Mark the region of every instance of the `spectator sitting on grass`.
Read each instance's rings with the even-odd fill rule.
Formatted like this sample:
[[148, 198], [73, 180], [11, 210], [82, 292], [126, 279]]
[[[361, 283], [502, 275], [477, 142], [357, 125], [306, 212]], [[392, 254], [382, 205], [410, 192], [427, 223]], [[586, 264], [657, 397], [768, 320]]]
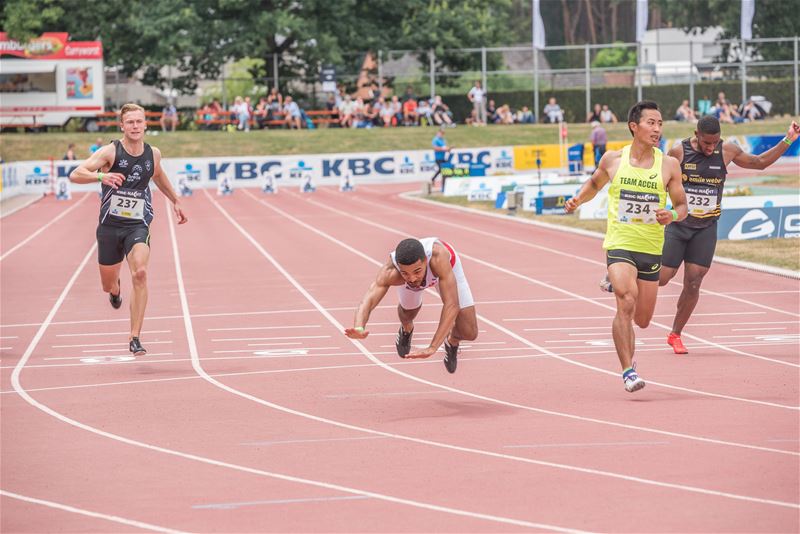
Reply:
[[609, 108], [608, 104], [603, 104], [602, 109], [600, 115], [600, 123], [617, 123], [618, 119], [616, 115]]
[[103, 142], [101, 138], [97, 138], [94, 144], [89, 147], [90, 153], [91, 154], [92, 154], [98, 150], [103, 146]]
[[266, 97], [261, 97], [254, 111], [254, 117], [257, 124], [260, 129], [264, 129], [266, 127], [266, 123], [269, 107]]
[[544, 123], [558, 123], [564, 120], [563, 110], [559, 106], [555, 97], [550, 97], [548, 103], [544, 108], [543, 112], [544, 116]]
[[498, 123], [497, 111], [497, 107], [495, 102], [493, 99], [489, 99], [487, 107], [487, 119], [488, 123]]
[[534, 124], [534, 118], [533, 114], [527, 106], [523, 106], [521, 109], [516, 112], [516, 122], [522, 124]]
[[178, 124], [178, 116], [176, 108], [172, 102], [168, 102], [166, 106], [162, 110], [162, 114], [160, 120], [162, 131], [166, 132], [171, 130], [173, 133], [176, 129]]
[[63, 158], [63, 160], [77, 160], [77, 157], [75, 153], [75, 145], [74, 143], [70, 143], [66, 152]]
[[383, 102], [383, 104], [380, 113], [382, 123], [384, 127], [391, 127], [396, 125], [396, 115], [397, 111], [394, 105], [397, 99], [396, 95], [391, 102]]
[[417, 110], [420, 126], [429, 126], [433, 124], [432, 114], [432, 110], [429, 101], [426, 99], [420, 99], [418, 103]]
[[697, 119], [694, 111], [689, 105], [688, 99], [683, 99], [681, 106], [678, 107], [675, 114], [675, 120], [681, 122], [691, 122], [696, 123]]
[[432, 107], [432, 114], [434, 122], [438, 125], [442, 126], [455, 127], [449, 107], [443, 102], [441, 95], [434, 96], [434, 101]]
[[588, 123], [597, 122], [602, 122], [601, 115], [602, 110], [601, 104], [595, 103], [591, 112], [587, 116], [586, 122]]
[[283, 108], [283, 95], [279, 92], [277, 87], [273, 87], [267, 96], [268, 112], [268, 116], [269, 120], [277, 120]]
[[340, 126], [344, 128], [352, 126], [353, 120], [353, 112], [355, 106], [351, 99], [350, 95], [346, 94], [343, 99], [339, 106], [339, 116]]
[[417, 102], [414, 98], [410, 98], [405, 100], [402, 105], [403, 124], [407, 126], [416, 126], [418, 122], [419, 116], [417, 110]]
[[508, 104], [504, 104], [497, 109], [498, 124], [510, 125], [514, 123], [514, 116]]

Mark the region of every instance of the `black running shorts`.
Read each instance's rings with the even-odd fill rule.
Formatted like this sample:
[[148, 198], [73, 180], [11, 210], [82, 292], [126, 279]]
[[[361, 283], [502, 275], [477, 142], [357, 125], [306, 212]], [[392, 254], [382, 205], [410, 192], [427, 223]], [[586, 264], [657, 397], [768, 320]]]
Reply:
[[98, 260], [100, 265], [114, 265], [121, 262], [124, 258], [131, 250], [136, 243], [143, 243], [149, 246], [150, 242], [149, 228], [143, 224], [139, 225], [119, 227], [99, 224], [97, 228], [96, 234], [98, 246]]
[[658, 281], [661, 265], [661, 256], [618, 249], [606, 250], [607, 262], [607, 266], [619, 262], [624, 262], [632, 264], [637, 270], [637, 278], [646, 281]]
[[710, 267], [714, 256], [717, 240], [717, 220], [709, 226], [704, 228], [693, 228], [680, 224], [668, 224], [665, 229], [665, 240], [662, 253], [663, 265], [672, 268], [678, 268], [683, 261], [705, 267]]

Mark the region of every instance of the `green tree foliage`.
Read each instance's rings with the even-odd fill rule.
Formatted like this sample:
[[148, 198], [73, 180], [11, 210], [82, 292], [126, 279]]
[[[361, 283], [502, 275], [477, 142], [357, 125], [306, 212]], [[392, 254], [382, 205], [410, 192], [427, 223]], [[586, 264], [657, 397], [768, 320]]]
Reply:
[[[103, 40], [107, 65], [119, 65], [126, 74], [144, 70], [144, 82], [166, 86], [166, 75], [161, 67], [172, 66], [172, 85], [179, 90], [192, 91], [199, 76], [217, 77], [226, 62], [249, 57], [264, 60], [252, 64], [251, 73], [257, 80], [271, 76], [277, 54], [281, 79], [296, 77], [316, 78], [323, 63], [342, 64], [348, 60], [347, 52], [397, 48], [421, 49], [472, 46], [493, 46], [503, 42], [508, 0], [371, 0], [367, 2], [358, 0], [146, 0], [135, 2], [119, 0], [6, 0], [0, 22], [12, 38], [24, 40], [47, 31], [67, 31], [76, 40]], [[464, 66], [457, 57], [441, 55], [438, 59], [441, 68], [459, 70]]]
[[592, 61], [591, 66], [595, 68], [634, 66], [636, 65], [636, 48], [623, 46], [619, 42], [618, 45], [611, 48], [605, 48], [600, 50]]
[[[723, 30], [722, 39], [740, 39], [741, 2], [727, 0], [684, 0], [677, 2], [670, 0], [657, 0], [665, 21], [669, 21], [673, 26], [682, 28], [688, 33], [700, 31], [710, 27], [720, 26]], [[794, 37], [800, 33], [800, 7], [797, 0], [782, 1], [778, 0], [758, 0], [756, 4], [752, 33], [754, 38], [781, 37]], [[754, 43], [749, 45], [766, 60], [793, 60], [793, 47], [791, 43]], [[723, 48], [723, 56], [727, 56], [729, 50], [727, 46]]]

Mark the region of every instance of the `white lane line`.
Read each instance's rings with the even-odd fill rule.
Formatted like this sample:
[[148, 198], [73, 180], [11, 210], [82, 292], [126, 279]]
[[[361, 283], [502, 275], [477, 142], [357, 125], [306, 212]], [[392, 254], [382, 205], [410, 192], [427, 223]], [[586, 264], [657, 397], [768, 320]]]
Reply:
[[574, 447], [581, 448], [625, 446], [641, 446], [664, 445], [669, 445], [671, 442], [663, 441], [624, 441], [620, 442], [605, 442], [569, 443], [532, 444], [509, 445], [505, 445], [504, 448], [518, 449], [523, 448], [551, 448]]
[[213, 342], [224, 342], [247, 341], [257, 341], [280, 340], [303, 339], [321, 339], [330, 338], [333, 336], [327, 335], [319, 335], [315, 336], [291, 336], [269, 337], [240, 338], [220, 338], [210, 340]]
[[[618, 373], [560, 356], [538, 345], [478, 313], [478, 319], [530, 347], [540, 351], [566, 363], [612, 376], [619, 377]], [[616, 312], [615, 308], [550, 284], [526, 276], [460, 252], [462, 257], [509, 275], [575, 298]], [[651, 384], [670, 389], [729, 400], [778, 408], [800, 411], [800, 406], [790, 406], [771, 402], [725, 395], [648, 380]], [[381, 265], [376, 260], [328, 234], [257, 198], [245, 190], [246, 195], [288, 219], [331, 241], [374, 264]], [[800, 367], [800, 364], [765, 357], [741, 351], [688, 334], [684, 333], [684, 337], [731, 352], [758, 359], [793, 367]], [[310, 204], [317, 205], [326, 210], [341, 214], [346, 217], [389, 232], [407, 237], [409, 234], [398, 230], [310, 200]], [[671, 327], [654, 321], [652, 324], [671, 332]], [[746, 314], [763, 314], [766, 312], [740, 312]], [[724, 315], [725, 312], [711, 315]], [[438, 296], [438, 292], [429, 292]], [[571, 321], [576, 318], [566, 318]], [[417, 379], [408, 375], [412, 379]]]
[[25, 239], [1, 255], [0, 256], [0, 261], [5, 259], [11, 254], [25, 245], [68, 214], [80, 205], [85, 199], [89, 197], [91, 193], [87, 193], [79, 199], [74, 204], [42, 226], [36, 231]]
[[296, 325], [290, 326], [286, 325], [278, 326], [267, 326], [245, 327], [214, 328], [206, 329], [210, 332], [219, 331], [238, 331], [261, 330], [265, 330], [276, 329], [280, 330], [291, 329], [296, 329], [319, 328], [322, 326], [315, 323], [315, 325]]
[[396, 392], [383, 392], [375, 393], [355, 394], [357, 393], [333, 394], [325, 395], [326, 398], [342, 399], [353, 398], [376, 397], [408, 396], [451, 393], [451, 392], [442, 390], [430, 390], [426, 391]]
[[[115, 332], [100, 332], [82, 333], [78, 333], [56, 334], [56, 337], [72, 337], [95, 336], [125, 335], [130, 335], [130, 329], [125, 331]], [[141, 334], [172, 333], [172, 330], [145, 330]]]
[[758, 327], [754, 328], [734, 328], [730, 330], [732, 331], [755, 331], [780, 330], [787, 330], [787, 327]]
[[389, 438], [385, 436], [356, 436], [358, 437], [335, 438], [306, 439], [284, 440], [261, 441], [240, 443], [244, 446], [265, 446], [289, 444], [321, 443], [347, 441], [380, 440], [387, 439]]
[[[375, 322], [371, 321], [368, 323], [370, 327], [377, 326], [390, 326], [399, 327], [399, 321], [387, 322]], [[430, 320], [426, 321], [422, 321], [414, 320], [414, 325], [425, 324], [433, 324], [438, 325], [439, 322]]]
[[[91, 353], [106, 352], [114, 350], [121, 350], [129, 352], [129, 348], [127, 346], [123, 346], [116, 349], [112, 347], [103, 349], [89, 349], [83, 350], [80, 352], [89, 354]], [[157, 342], [153, 342], [149, 341], [145, 343], [148, 346], [157, 344], [161, 344], [172, 343], [171, 341]]]
[[[270, 346], [291, 346], [302, 345], [303, 343], [299, 341], [295, 342], [285, 342], [263, 343], [248, 343], [247, 346], [263, 346], [261, 347]], [[216, 352], [218, 351], [213, 351]]]
[[117, 516], [92, 511], [48, 500], [40, 499], [23, 495], [5, 490], [0, 489], [0, 495], [22, 501], [85, 516], [96, 518], [145, 530], [168, 533], [181, 533], [182, 531]]
[[[707, 495], [800, 509], [800, 504], [759, 498], [706, 489], [694, 486], [664, 482], [625, 475], [618, 473], [514, 456], [427, 440], [360, 427], [309, 414], [278, 405], [235, 389], [208, 376], [200, 364], [199, 357], [192, 333], [186, 298], [182, 296], [182, 301], [193, 366], [206, 380], [231, 393], [283, 412], [352, 430], [357, 430], [375, 435], [383, 435], [412, 442], [487, 456], [578, 472]], [[344, 326], [325, 308], [232, 217], [205, 189], [204, 194], [235, 228], [338, 330], [344, 330]], [[349, 339], [353, 345], [374, 363], [391, 372], [420, 383], [485, 401], [537, 412], [558, 415], [564, 414], [517, 404], [472, 393], [422, 379], [395, 369], [378, 359], [358, 340]], [[262, 203], [272, 210], [297, 223], [338, 243], [343, 247], [377, 265], [381, 264], [362, 253], [271, 205]], [[183, 283], [173, 230], [173, 244], [179, 288], [183, 291]], [[613, 426], [630, 426], [577, 416], [568, 416], [573, 419], [586, 421], [599, 422]], [[641, 427], [637, 428], [664, 435], [678, 436], [680, 434]], [[725, 442], [695, 436], [689, 439], [721, 443]], [[245, 194], [260, 202], [256, 197], [243, 190]], [[737, 444], [746, 448], [756, 448], [756, 446]], [[792, 454], [785, 451], [774, 450], [783, 454]]]
[[[545, 320], [549, 321], [554, 320], [560, 321], [598, 319], [602, 319], [606, 320], [615, 318], [613, 315], [608, 315], [604, 316], [555, 317], [536, 317], [514, 318], [504, 318], [503, 321], [513, 322], [516, 321], [540, 321]], [[730, 312], [708, 313], [693, 313], [692, 316], [713, 316], [734, 315], [738, 316], [743, 315], [763, 315], [767, 312], [753, 311], [747, 312]], [[571, 300], [586, 300], [590, 302], [594, 302], [594, 300], [578, 295]], [[674, 314], [656, 314], [652, 317], [662, 317], [673, 318]], [[609, 307], [599, 303], [594, 303], [602, 306]], [[505, 271], [507, 269], [499, 268]], [[768, 322], [771, 324], [774, 322]], [[481, 262], [481, 260], [476, 261]]]
[[279, 504], [277, 505], [295, 504], [317, 502], [327, 502], [349, 500], [360, 500], [367, 499], [370, 497], [359, 495], [353, 495], [351, 496], [338, 496], [322, 497], [306, 498], [280, 499], [260, 501], [233, 502], [229, 503], [223, 503], [200, 505], [193, 505], [192, 509], [206, 509], [231, 510], [246, 507]]
[[0, 340], [11, 339], [18, 339], [19, 336], [0, 336]]
[[[53, 345], [50, 347], [56, 349], [63, 348], [73, 348], [110, 346], [113, 347], [128, 348], [128, 343], [113, 342], [108, 343], [83, 344], [61, 345]], [[151, 341], [147, 342], [148, 345], [155, 344], [161, 344], [172, 343], [172, 341]]]
[[[279, 406], [230, 387], [209, 376], [201, 365], [184, 286], [180, 258], [171, 210], [167, 210], [177, 280], [187, 339], [193, 367], [196, 373], [208, 382], [231, 393], [283, 412], [301, 416], [308, 419], [324, 422], [328, 420]], [[274, 473], [269, 473], [269, 476], [338, 490], [346, 493], [370, 496], [390, 502], [462, 516], [520, 526], [526, 526], [564, 532], [574, 530], [547, 524], [530, 522], [436, 505], [430, 503], [410, 500], [353, 488]], [[211, 201], [245, 237], [249, 236], [205, 190], [202, 190]], [[305, 295], [305, 290], [279, 265], [275, 263], [276, 268]], [[331, 421], [330, 424], [344, 428], [362, 431], [359, 427]], [[250, 236], [249, 240], [266, 256], [266, 251]], [[395, 437], [393, 434], [374, 431], [366, 431], [371, 434]], [[311, 297], [310, 302], [319, 310], [319, 305]], [[325, 312], [326, 318], [335, 321], [331, 315]], [[425, 443], [425, 440], [405, 438], [414, 441]], [[343, 327], [339, 325], [338, 331], [344, 331]]]
[[[45, 361], [74, 360], [79, 360], [99, 358], [112, 358], [132, 356], [130, 352], [128, 351], [121, 354], [97, 354], [74, 357], [48, 357], [42, 359]], [[161, 356], [171, 356], [175, 353], [169, 352], [165, 352], [163, 353], [149, 353], [141, 358]], [[139, 363], [151, 363], [143, 359], [136, 361]], [[52, 366], [28, 366], [31, 367], [59, 367], [54, 365]]]
[[13, 350], [13, 347], [0, 347], [0, 350], [6, 351], [11, 350]]

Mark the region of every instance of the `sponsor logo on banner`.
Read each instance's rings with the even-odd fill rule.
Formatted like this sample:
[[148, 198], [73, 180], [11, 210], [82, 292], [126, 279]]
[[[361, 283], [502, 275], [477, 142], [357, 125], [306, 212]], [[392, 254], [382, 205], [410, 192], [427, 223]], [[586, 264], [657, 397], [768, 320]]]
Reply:
[[49, 172], [45, 172], [38, 166], [33, 168], [32, 172], [26, 174], [25, 181], [25, 185], [43, 185], [49, 183], [50, 176]]
[[468, 201], [482, 201], [493, 200], [496, 194], [485, 182], [481, 181], [476, 188], [470, 189], [468, 196]]
[[494, 165], [496, 169], [504, 169], [508, 170], [513, 168], [513, 159], [504, 148], [498, 157], [496, 157], [494, 161]]
[[724, 239], [737, 240], [775, 238], [800, 238], [800, 206], [789, 206], [787, 207], [771, 207], [744, 209], [735, 209], [723, 210], [718, 226], [718, 239]]
[[423, 160], [420, 164], [420, 172], [424, 173], [429, 172], [435, 172], [437, 168], [436, 163], [432, 156], [429, 154], [425, 154]]
[[296, 165], [291, 168], [289, 174], [290, 178], [296, 179], [301, 178], [307, 173], [313, 170], [313, 168], [309, 166], [301, 159]]
[[178, 176], [190, 182], [196, 182], [200, 181], [201, 176], [201, 172], [199, 169], [195, 169], [191, 163], [187, 163], [184, 167], [184, 169], [178, 172]]
[[403, 156], [403, 161], [398, 167], [400, 174], [413, 174], [415, 171], [415, 165], [408, 156]]

